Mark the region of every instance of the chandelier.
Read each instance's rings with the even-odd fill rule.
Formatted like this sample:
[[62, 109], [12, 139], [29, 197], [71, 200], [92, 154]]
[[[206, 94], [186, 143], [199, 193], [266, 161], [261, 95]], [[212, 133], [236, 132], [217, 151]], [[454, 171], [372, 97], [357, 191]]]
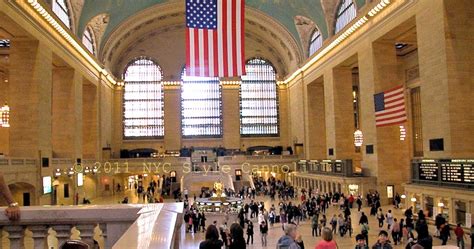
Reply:
[[354, 145], [357, 147], [361, 147], [363, 143], [363, 134], [361, 130], [356, 130], [354, 133]]
[[10, 108], [6, 102], [5, 105], [2, 107], [0, 107], [0, 127], [6, 127], [4, 128], [10, 127], [9, 121], [10, 109]]

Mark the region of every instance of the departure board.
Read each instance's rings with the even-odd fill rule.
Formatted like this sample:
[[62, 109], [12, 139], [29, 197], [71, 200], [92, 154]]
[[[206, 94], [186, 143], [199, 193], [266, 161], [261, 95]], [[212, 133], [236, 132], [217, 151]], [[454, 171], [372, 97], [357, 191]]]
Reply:
[[424, 162], [419, 164], [419, 179], [422, 180], [432, 180], [437, 181], [438, 179], [438, 164], [436, 163], [426, 163]]
[[445, 162], [441, 163], [441, 180], [447, 182], [455, 182], [462, 183], [463, 181], [463, 165], [459, 163], [453, 163], [449, 162], [443, 163]]

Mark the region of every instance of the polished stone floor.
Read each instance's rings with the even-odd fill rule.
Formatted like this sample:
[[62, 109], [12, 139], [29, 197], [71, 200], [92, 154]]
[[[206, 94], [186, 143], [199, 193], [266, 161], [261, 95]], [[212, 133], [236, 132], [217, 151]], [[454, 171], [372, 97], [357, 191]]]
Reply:
[[[352, 216], [354, 233], [351, 238], [347, 234], [345, 237], [335, 236], [339, 249], [354, 248], [355, 242], [354, 236], [360, 232], [360, 227], [357, 225], [360, 215], [355, 207], [352, 211]], [[195, 234], [186, 232], [183, 224], [180, 231], [180, 248], [199, 248], [199, 244], [204, 238], [204, 232], [199, 232]], [[312, 237], [311, 230], [310, 220], [299, 222], [298, 231], [302, 236], [306, 248], [313, 248], [322, 237]], [[108, 197], [93, 200], [94, 204], [107, 204], [120, 202], [124, 196], [128, 196], [131, 203], [143, 203], [143, 200], [138, 198], [134, 193], [127, 191], [124, 193], [120, 193], [116, 195]], [[282, 228], [280, 224], [275, 224], [274, 227], [269, 229], [268, 235], [267, 248], [276, 248], [276, 242], [283, 234]], [[370, 225], [369, 237], [370, 247], [374, 244], [380, 229], [375, 217], [369, 217], [369, 227]], [[217, 214], [207, 214], [207, 224], [211, 224], [215, 219], [220, 227], [224, 220], [228, 220], [229, 225], [236, 220], [236, 216], [228, 216]], [[250, 245], [246, 248], [262, 248], [260, 232], [257, 225], [254, 225], [255, 232], [253, 245]], [[397, 219], [403, 218], [401, 210], [393, 209], [393, 206], [383, 206], [384, 213], [390, 208]], [[273, 204], [278, 207], [278, 200], [272, 203], [269, 198], [257, 197], [257, 201], [264, 201], [265, 207], [269, 207]], [[328, 221], [333, 214], [338, 214], [341, 212], [335, 207], [330, 207], [326, 214]], [[448, 241], [448, 245], [456, 245], [456, 241], [453, 233], [453, 238]], [[441, 241], [434, 237], [434, 245], [441, 245]], [[394, 246], [394, 248], [405, 248], [405, 242], [401, 245]], [[466, 249], [471, 247], [467, 238], [466, 239]], [[433, 234], [435, 228], [430, 226], [430, 233]], [[369, 213], [368, 208], [363, 208], [362, 212]], [[167, 199], [164, 201], [171, 202], [174, 200]], [[296, 199], [293, 203], [300, 203]], [[253, 223], [256, 224], [256, 218]], [[387, 229], [385, 224], [384, 229]]]

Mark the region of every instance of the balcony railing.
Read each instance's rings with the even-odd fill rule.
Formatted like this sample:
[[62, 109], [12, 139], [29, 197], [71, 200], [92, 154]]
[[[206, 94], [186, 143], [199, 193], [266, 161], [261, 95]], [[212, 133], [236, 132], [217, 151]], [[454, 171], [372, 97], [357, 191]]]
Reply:
[[[21, 220], [11, 222], [4, 215], [0, 215], [0, 225], [8, 234], [7, 239], [2, 241], [0, 248], [32, 248], [36, 249], [57, 248], [66, 241], [72, 239], [78, 239], [88, 244], [93, 248], [98, 245], [102, 248], [170, 248], [169, 240], [174, 241], [175, 237], [175, 228], [180, 225], [183, 208], [183, 203], [171, 203], [169, 204], [156, 204], [140, 205], [136, 204], [116, 205], [55, 206], [43, 206], [21, 207]], [[143, 241], [150, 241], [137, 247], [120, 246], [124, 240]], [[0, 208], [0, 213], [3, 213], [5, 208]], [[158, 242], [155, 238], [161, 238]]]

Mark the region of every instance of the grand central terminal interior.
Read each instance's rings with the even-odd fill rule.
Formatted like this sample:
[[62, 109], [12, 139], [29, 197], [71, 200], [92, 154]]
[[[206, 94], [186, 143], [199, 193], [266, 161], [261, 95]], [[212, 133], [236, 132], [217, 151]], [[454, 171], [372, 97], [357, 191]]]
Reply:
[[53, 0], [0, 0], [0, 248], [32, 248], [36, 249], [85, 248], [143, 249], [152, 248], [317, 248], [473, 248], [474, 170], [474, 2], [468, 0]]

